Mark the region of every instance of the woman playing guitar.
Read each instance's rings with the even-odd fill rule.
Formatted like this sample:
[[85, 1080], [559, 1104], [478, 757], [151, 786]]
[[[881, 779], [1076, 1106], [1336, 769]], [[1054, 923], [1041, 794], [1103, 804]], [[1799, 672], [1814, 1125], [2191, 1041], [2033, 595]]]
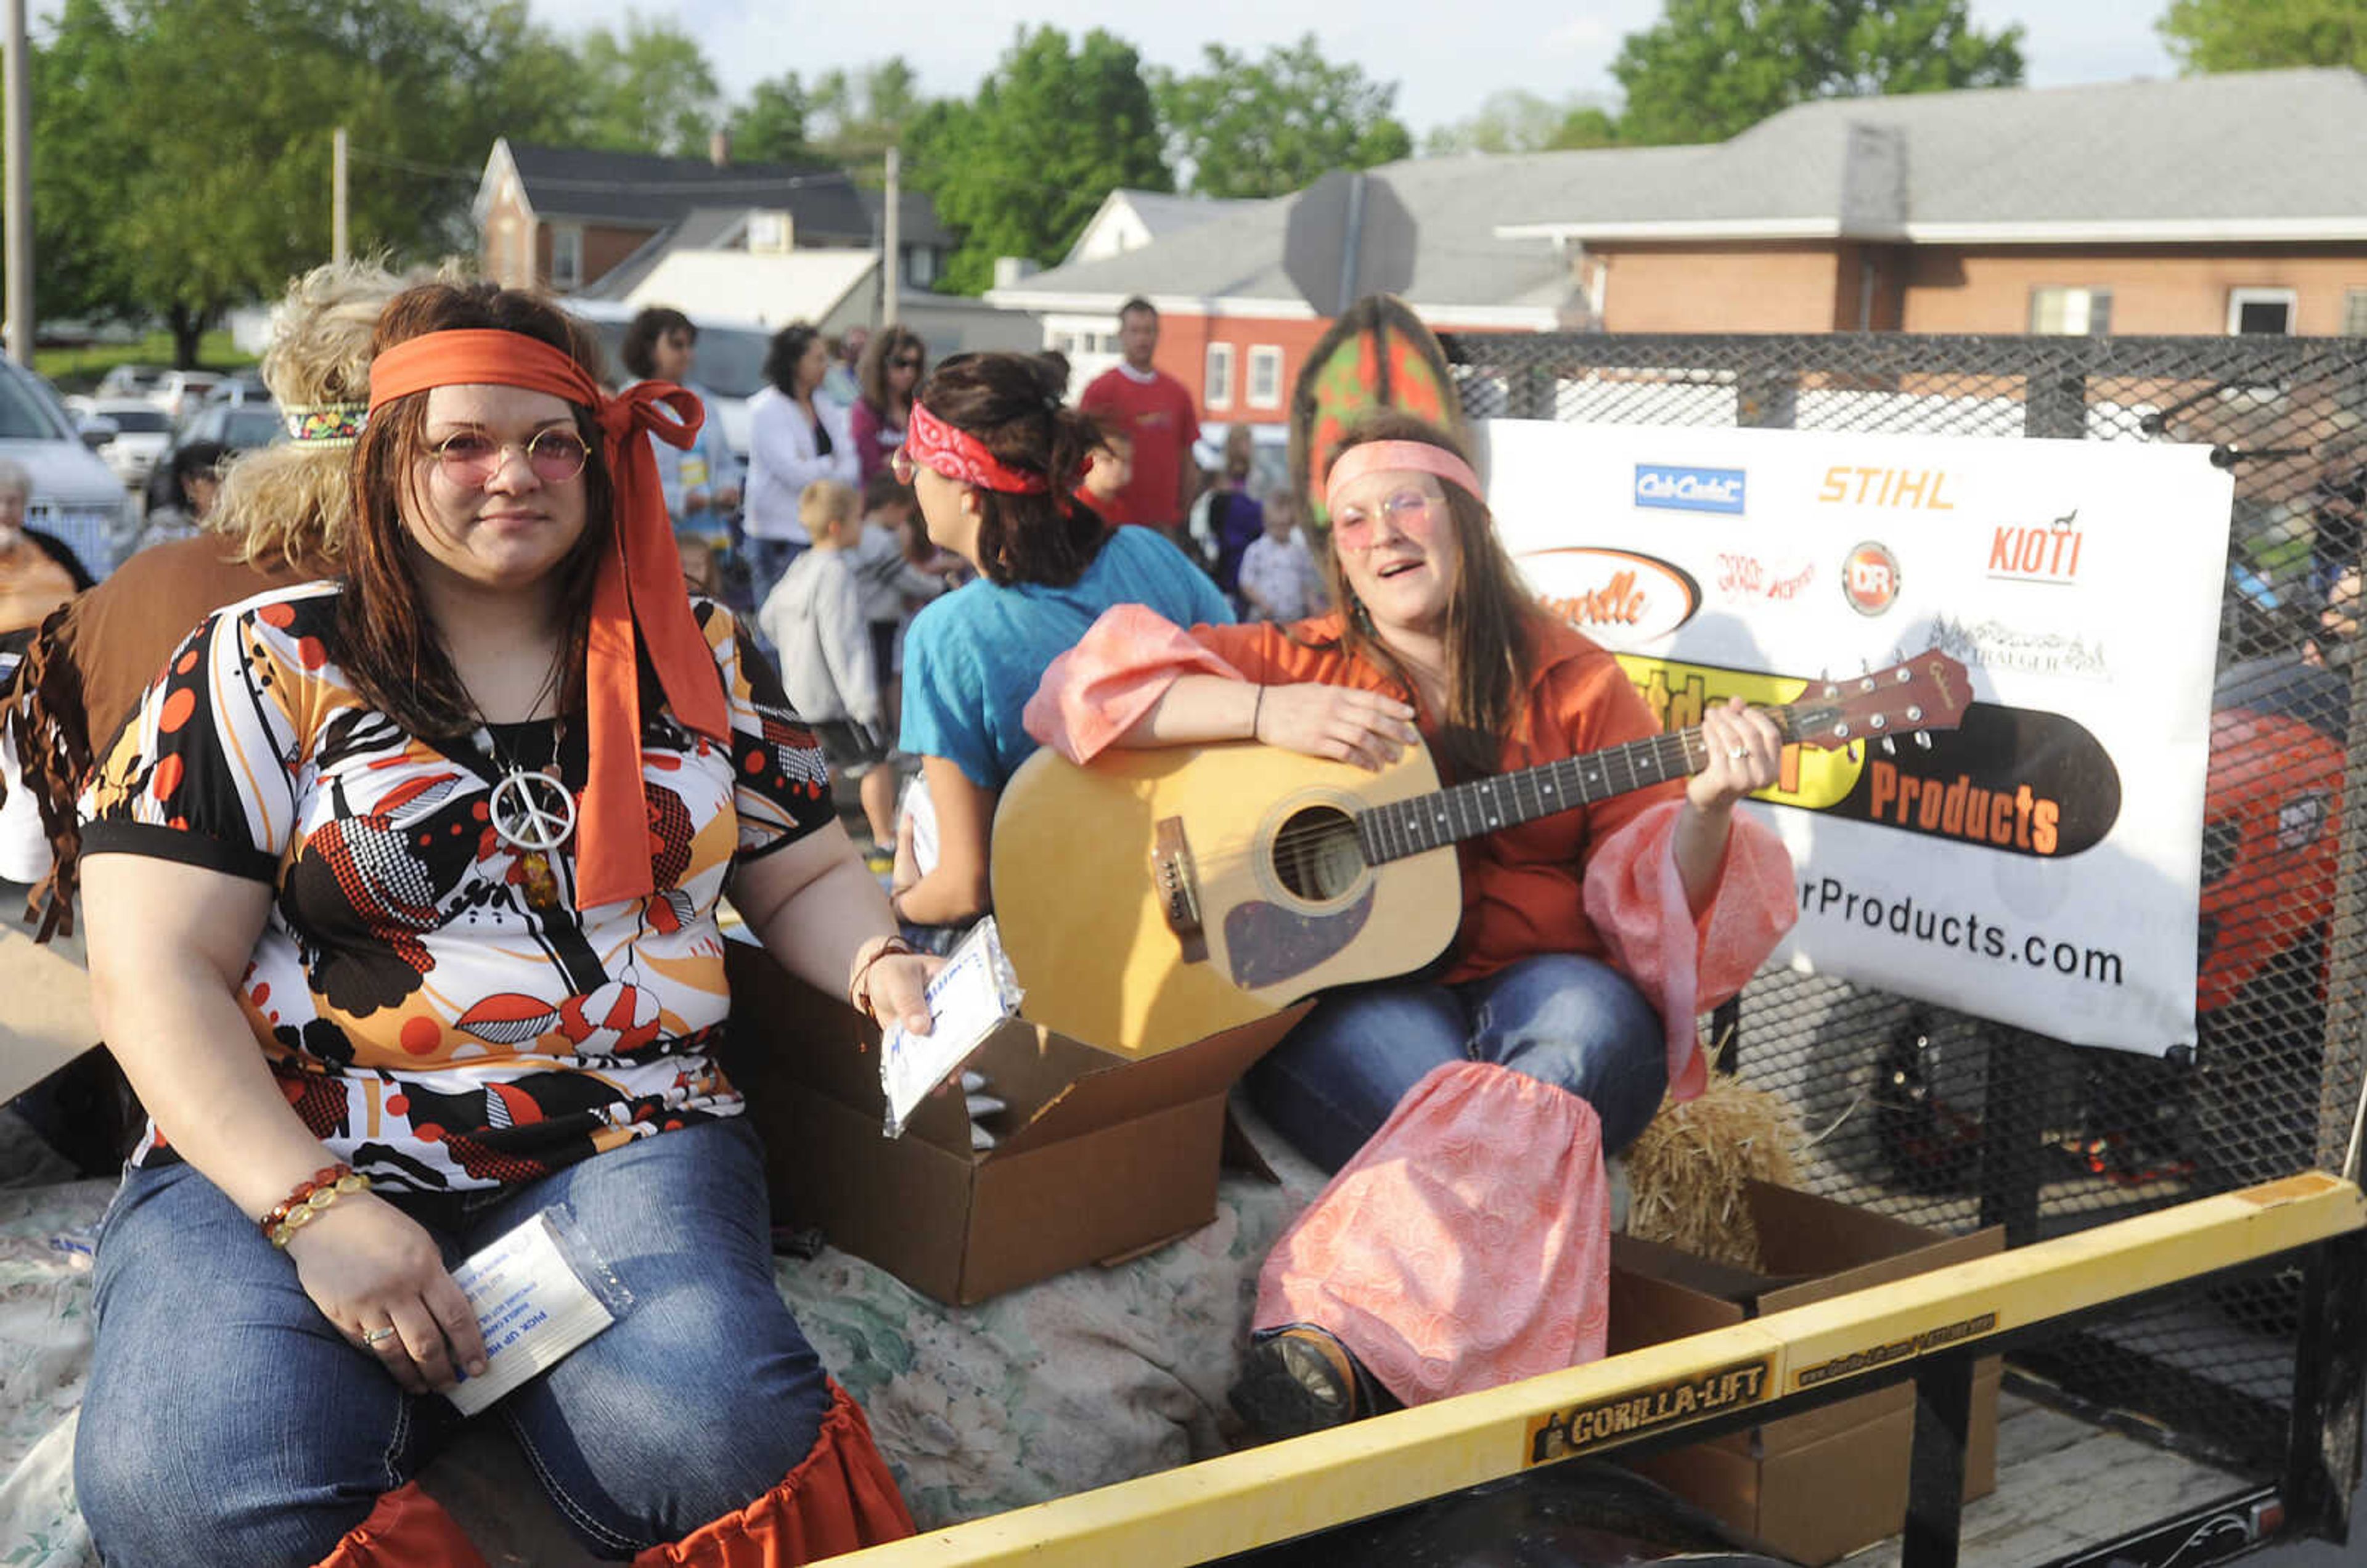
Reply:
[[[1489, 1387], [1603, 1354], [1609, 1211], [1602, 1159], [1635, 1140], [1667, 1093], [1689, 1099], [1704, 1086], [1695, 1017], [1738, 990], [1796, 917], [1791, 862], [1775, 836], [1732, 807], [1775, 779], [1781, 741], [1773, 723], [1737, 701], [1704, 715], [1709, 767], [1696, 775], [1466, 841], [1459, 849], [1464, 906], [1454, 948], [1431, 973], [1329, 992], [1247, 1081], [1259, 1110], [1307, 1156], [1339, 1174], [1265, 1264], [1251, 1348], [1232, 1403], [1252, 1425], [1276, 1437], [1331, 1425], [1387, 1406]], [[1030, 731], [1080, 762], [1101, 750], [1243, 739], [1378, 768], [1420, 739], [1451, 778], [1502, 773], [1655, 735], [1658, 728], [1613, 657], [1536, 606], [1498, 540], [1475, 473], [1451, 436], [1409, 415], [1369, 414], [1341, 443], [1324, 479], [1331, 528], [1322, 555], [1339, 612], [1295, 625], [1178, 627], [1139, 605], [1113, 608], [1048, 672], [1026, 716]]]

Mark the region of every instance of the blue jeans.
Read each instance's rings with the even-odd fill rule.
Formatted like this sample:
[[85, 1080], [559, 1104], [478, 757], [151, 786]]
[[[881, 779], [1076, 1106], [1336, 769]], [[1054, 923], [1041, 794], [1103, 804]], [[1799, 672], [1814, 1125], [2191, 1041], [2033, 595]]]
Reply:
[[[101, 1227], [95, 1267], [96, 1357], [76, 1440], [75, 1480], [81, 1508], [110, 1568], [270, 1568], [319, 1562], [388, 1491], [413, 1480], [459, 1419], [441, 1395], [412, 1396], [327, 1322], [299, 1286], [293, 1265], [199, 1172], [176, 1165], [130, 1171]], [[775, 1488], [812, 1450], [832, 1396], [823, 1371], [775, 1289], [762, 1155], [754, 1131], [735, 1118], [636, 1140], [526, 1187], [470, 1199], [408, 1203], [455, 1262], [557, 1201], [571, 1203], [584, 1234], [635, 1298], [619, 1321], [480, 1418], [505, 1422], [561, 1516], [591, 1551], [617, 1560], [687, 1534]]]
[[811, 547], [806, 543], [749, 536], [743, 540], [751, 578], [752, 609], [760, 611], [766, 599], [797, 558]]
[[1421, 981], [1394, 981], [1339, 989], [1325, 995], [1277, 1048], [1253, 1066], [1245, 1081], [1254, 1106], [1297, 1149], [1327, 1171], [1336, 1171], [1370, 1138], [1410, 1090], [1434, 1067], [1459, 1061], [1489, 1062], [1573, 1093], [1591, 1104], [1601, 1121], [1605, 1155], [1625, 1149], [1650, 1122], [1667, 1089], [1663, 1021], [1634, 985], [1605, 963], [1580, 955], [1554, 953], [1522, 960], [1483, 978], [1451, 986]]

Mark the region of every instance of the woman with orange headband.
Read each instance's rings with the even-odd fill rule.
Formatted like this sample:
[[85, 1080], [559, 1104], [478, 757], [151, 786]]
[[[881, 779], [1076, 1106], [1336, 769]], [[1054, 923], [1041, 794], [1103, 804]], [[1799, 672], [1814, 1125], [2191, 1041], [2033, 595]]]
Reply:
[[[1708, 766], [1698, 775], [1462, 843], [1463, 919], [1440, 973], [1330, 992], [1249, 1077], [1253, 1100], [1278, 1130], [1335, 1178], [1265, 1263], [1249, 1358], [1230, 1397], [1246, 1420], [1267, 1435], [1291, 1435], [1383, 1409], [1489, 1387], [1602, 1355], [1609, 1219], [1603, 1160], [1635, 1140], [1667, 1093], [1688, 1099], [1704, 1086], [1695, 1017], [1740, 987], [1795, 918], [1790, 861], [1775, 836], [1732, 807], [1775, 779], [1779, 739], [1771, 721], [1735, 704], [1704, 716]], [[1247, 739], [1374, 767], [1424, 740], [1450, 779], [1502, 773], [1657, 734], [1658, 727], [1611, 655], [1537, 607], [1497, 538], [1475, 473], [1451, 436], [1405, 414], [1371, 414], [1343, 439], [1327, 471], [1328, 570], [1338, 612], [1292, 626], [1178, 628], [1136, 607], [1114, 610], [1048, 674], [1026, 716], [1031, 732], [1081, 761], [1100, 749]]]
[[216, 613], [182, 645], [99, 767], [83, 807], [83, 884], [96, 1001], [107, 1038], [153, 1115], [96, 1249], [96, 1359], [76, 1448], [78, 1499], [110, 1564], [480, 1564], [482, 1559], [413, 1478], [458, 1418], [439, 1392], [487, 1371], [489, 1350], [450, 1268], [538, 1214], [565, 1215], [611, 1286], [617, 1321], [497, 1405], [567, 1525], [599, 1555], [669, 1565], [792, 1563], [909, 1533], [912, 1525], [859, 1412], [829, 1379], [775, 1290], [761, 1150], [712, 1055], [728, 1007], [717, 904], [726, 888], [749, 928], [794, 973], [923, 1030], [924, 977], [832, 813], [820, 752], [724, 610], [684, 595], [647, 434], [681, 446], [697, 431], [697, 403], [663, 382], [605, 395], [595, 339], [544, 301], [490, 287], [433, 284], [397, 296], [378, 324], [343, 580], [267, 592]]

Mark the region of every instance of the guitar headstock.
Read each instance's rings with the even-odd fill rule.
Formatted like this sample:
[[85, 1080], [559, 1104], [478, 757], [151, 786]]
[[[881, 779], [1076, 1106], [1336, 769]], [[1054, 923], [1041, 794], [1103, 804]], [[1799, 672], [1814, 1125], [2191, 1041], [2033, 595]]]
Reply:
[[1962, 662], [1933, 649], [1885, 670], [1852, 678], [1813, 684], [1784, 711], [1786, 739], [1804, 746], [1832, 750], [1858, 742], [1956, 728], [1972, 699], [1968, 674]]

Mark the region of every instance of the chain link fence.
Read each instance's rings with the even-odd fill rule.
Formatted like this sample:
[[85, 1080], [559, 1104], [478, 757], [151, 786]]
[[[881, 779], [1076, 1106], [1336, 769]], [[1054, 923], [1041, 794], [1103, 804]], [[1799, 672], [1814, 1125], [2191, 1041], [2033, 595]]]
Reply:
[[[2367, 1010], [2367, 683], [2349, 681], [2359, 623], [2367, 452], [2367, 340], [1781, 335], [1463, 334], [1444, 339], [1468, 415], [1611, 423], [1764, 426], [1839, 432], [2203, 443], [2236, 479], [2203, 846], [2198, 1044], [2166, 1060], [2078, 1047], [1868, 987], [1771, 969], [1738, 1002], [1736, 1070], [1791, 1101], [1813, 1142], [1802, 1179], [1815, 1191], [1940, 1229], [2002, 1224], [2012, 1246], [2343, 1159], [2361, 1085], [2361, 1012]], [[2042, 1346], [2016, 1364], [2067, 1401], [2142, 1426], [2165, 1441], [2265, 1475], [2280, 1465], [2293, 1380], [2296, 1282], [2267, 1274], [2153, 1302]]]

